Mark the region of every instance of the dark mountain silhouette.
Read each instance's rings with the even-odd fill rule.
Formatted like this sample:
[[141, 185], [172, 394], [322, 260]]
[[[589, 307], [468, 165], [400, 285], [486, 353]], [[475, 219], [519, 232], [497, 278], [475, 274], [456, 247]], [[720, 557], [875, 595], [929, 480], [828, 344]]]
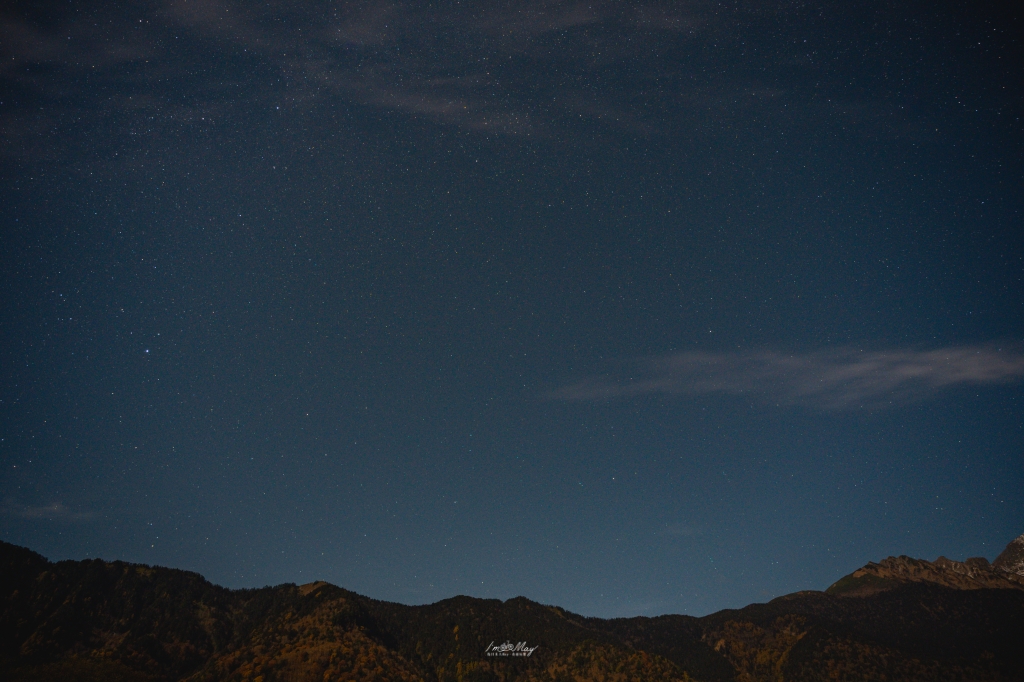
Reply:
[[[198, 574], [172, 569], [98, 560], [51, 562], [27, 549], [0, 542], [0, 679], [16, 681], [111, 680], [116, 682], [215, 681], [435, 680], [439, 682], [514, 681], [740, 680], [1024, 680], [1024, 535], [991, 564], [983, 559], [922, 561], [900, 556], [869, 564], [822, 592], [804, 592], [700, 618], [678, 615], [605, 620], [588, 618], [519, 597], [505, 601], [457, 597], [426, 606], [409, 606], [373, 600], [324, 582], [235, 591], [212, 585]], [[528, 656], [489, 656], [486, 652], [507, 642], [537, 648]]]

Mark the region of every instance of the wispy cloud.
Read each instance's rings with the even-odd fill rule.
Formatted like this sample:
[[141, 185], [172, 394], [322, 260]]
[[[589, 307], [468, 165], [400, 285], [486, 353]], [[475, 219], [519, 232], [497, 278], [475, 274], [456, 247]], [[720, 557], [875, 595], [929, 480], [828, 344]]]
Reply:
[[40, 520], [84, 521], [92, 518], [93, 514], [89, 512], [77, 511], [72, 510], [59, 502], [41, 506], [34, 506], [21, 504], [9, 499], [5, 504], [5, 510], [8, 515], [23, 519]]
[[[545, 128], [581, 119], [624, 126], [634, 119], [626, 114], [609, 116], [606, 111], [624, 108], [612, 102], [597, 102], [594, 117], [574, 106], [569, 82], [589, 82], [610, 63], [632, 61], [656, 32], [674, 36], [682, 24], [691, 29], [708, 23], [704, 0], [690, 0], [683, 4], [652, 0], [626, 5], [608, 0], [529, 0], [513, 3], [497, 0], [438, 8], [393, 0], [343, 2], [327, 8], [318, 4], [270, 2], [258, 5], [231, 0], [151, 0], [137, 6], [131, 16], [100, 8], [85, 14], [68, 13], [46, 21], [0, 10], [0, 79], [77, 107], [76, 116], [84, 116], [90, 103], [106, 114], [111, 101], [90, 98], [99, 80], [112, 92], [130, 94], [112, 101], [128, 103], [150, 86], [156, 92], [174, 92], [167, 102], [151, 102], [150, 114], [187, 101], [198, 111], [208, 109], [218, 99], [279, 97], [290, 102], [339, 98], [374, 107], [398, 111], [463, 128], [521, 136], [542, 136]], [[17, 121], [7, 114], [1, 133], [8, 139], [37, 135], [38, 107]], [[579, 44], [564, 39], [566, 34], [599, 26], [618, 28]], [[220, 89], [217, 85], [238, 78], [238, 67], [262, 87]], [[523, 62], [549, 77], [522, 79]], [[620, 40], [619, 31], [635, 34], [636, 40]]]
[[[602, 135], [627, 134], [685, 140], [694, 131], [752, 109], [780, 124], [799, 125], [824, 117], [845, 117], [878, 133], [926, 135], [928, 128], [913, 116], [913, 132], [884, 100], [855, 101], [777, 86], [780, 78], [756, 70], [707, 68], [706, 57], [742, 44], [745, 28], [709, 0], [615, 2], [611, 0], [484, 0], [438, 6], [397, 0], [351, 0], [335, 3], [245, 3], [238, 0], [143, 0], [126, 13], [114, 5], [56, 13], [0, 9], [0, 83], [25, 95], [6, 101], [0, 116], [0, 158], [57, 158], [65, 147], [95, 145], [97, 140], [124, 140], [122, 132], [136, 126], [147, 135], [164, 130], [176, 136], [258, 110], [315, 113], [315, 107], [345, 102], [471, 131], [531, 139], [588, 141]], [[786, 69], [818, 74], [818, 64], [802, 51]], [[784, 16], [796, 10], [786, 4], [757, 9], [758, 16]]]
[[609, 2], [567, 2], [542, 0], [532, 2], [516, 3], [511, 6], [495, 6], [480, 18], [472, 23], [476, 29], [504, 35], [540, 35], [545, 33], [573, 28], [598, 22], [612, 14]]
[[668, 524], [657, 532], [659, 535], [675, 537], [693, 537], [702, 533], [701, 528], [692, 524], [680, 522], [678, 523]]
[[789, 354], [771, 351], [715, 353], [687, 352], [642, 359], [632, 362], [625, 370], [588, 378], [559, 388], [550, 394], [550, 398], [573, 401], [588, 401], [653, 394], [700, 395], [744, 395], [762, 402], [791, 405], [797, 404], [826, 409], [849, 409], [900, 404], [924, 398], [949, 387], [1010, 384], [1024, 380], [1024, 354], [1018, 349], [987, 345], [974, 345], [925, 350], [902, 349], [863, 351], [850, 348], [836, 348], [801, 354]]

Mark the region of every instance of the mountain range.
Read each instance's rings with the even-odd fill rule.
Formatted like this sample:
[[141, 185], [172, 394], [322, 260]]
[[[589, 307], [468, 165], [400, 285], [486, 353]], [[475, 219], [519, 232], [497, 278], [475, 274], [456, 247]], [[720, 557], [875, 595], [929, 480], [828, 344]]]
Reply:
[[30, 550], [0, 541], [0, 678], [12, 681], [215, 682], [328, 682], [332, 680], [474, 682], [762, 681], [799, 680], [1024, 680], [1024, 534], [1012, 541], [992, 564], [982, 558], [928, 561], [902, 556], [867, 564], [822, 592], [805, 591], [702, 617], [674, 615], [612, 619], [589, 618], [520, 597], [504, 601], [458, 596], [429, 605], [411, 606], [374, 600], [324, 582], [237, 590], [215, 586], [194, 572], [98, 559], [52, 562]]

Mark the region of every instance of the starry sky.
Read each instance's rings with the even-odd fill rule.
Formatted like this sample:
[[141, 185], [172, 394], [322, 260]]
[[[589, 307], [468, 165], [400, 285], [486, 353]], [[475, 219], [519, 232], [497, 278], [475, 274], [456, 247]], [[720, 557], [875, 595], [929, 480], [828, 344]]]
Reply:
[[1024, 16], [1009, 3], [479, 0], [465, 2], [147, 0], [131, 3], [14, 2], [0, 12], [0, 537], [56, 559], [98, 557], [186, 568], [231, 588], [325, 579], [371, 597], [419, 605], [459, 594], [503, 599], [521, 595], [590, 616], [701, 614], [827, 585], [866, 562], [894, 555], [992, 558], [1024, 529], [1024, 126]]

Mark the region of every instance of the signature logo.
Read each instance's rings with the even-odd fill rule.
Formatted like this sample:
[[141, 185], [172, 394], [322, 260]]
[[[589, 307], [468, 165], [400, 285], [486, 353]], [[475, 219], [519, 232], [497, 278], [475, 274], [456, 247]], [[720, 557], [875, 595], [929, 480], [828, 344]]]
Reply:
[[492, 641], [485, 650], [485, 655], [493, 657], [529, 657], [539, 646], [528, 647], [526, 642], [513, 643], [507, 640], [504, 644], [497, 645]]

